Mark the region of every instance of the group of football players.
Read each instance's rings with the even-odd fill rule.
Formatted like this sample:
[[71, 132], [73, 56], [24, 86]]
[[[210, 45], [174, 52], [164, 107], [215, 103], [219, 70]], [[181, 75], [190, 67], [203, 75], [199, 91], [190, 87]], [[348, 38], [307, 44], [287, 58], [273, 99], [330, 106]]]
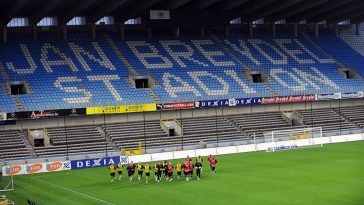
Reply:
[[[203, 159], [201, 156], [198, 156], [195, 163], [193, 163], [191, 158], [188, 155], [183, 164], [178, 162], [174, 165], [166, 160], [163, 162], [156, 162], [152, 168], [147, 162], [144, 166], [140, 161], [136, 166], [132, 160], [126, 169], [128, 173], [129, 181], [133, 180], [136, 170], [137, 172], [138, 181], [141, 181], [144, 172], [145, 174], [145, 181], [147, 184], [150, 180], [152, 170], [154, 170], [154, 176], [156, 182], [160, 182], [163, 178], [169, 182], [173, 180], [173, 174], [175, 169], [178, 181], [182, 176], [182, 171], [184, 175], [187, 182], [192, 179], [194, 171], [195, 171], [197, 179], [200, 180], [202, 171]], [[122, 181], [123, 164], [119, 163], [115, 166], [112, 162], [108, 168], [111, 178], [111, 182], [113, 182], [117, 172], [119, 177], [117, 178]], [[216, 173], [217, 160], [215, 156], [210, 155], [208, 158], [208, 161], [210, 165], [211, 173]]]

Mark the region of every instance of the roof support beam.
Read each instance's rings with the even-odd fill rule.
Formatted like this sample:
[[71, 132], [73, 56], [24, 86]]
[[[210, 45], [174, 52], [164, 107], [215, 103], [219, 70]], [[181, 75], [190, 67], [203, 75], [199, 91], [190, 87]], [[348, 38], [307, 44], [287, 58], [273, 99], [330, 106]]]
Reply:
[[204, 9], [218, 2], [219, 1], [221, 0], [200, 0], [198, 1], [193, 5], [195, 9]]
[[39, 8], [39, 9], [34, 16], [30, 18], [30, 23], [31, 25], [35, 24], [35, 25], [41, 20], [50, 12], [57, 7], [59, 3], [63, 1], [64, 0], [53, 0], [51, 1], [50, 1], [42, 7]]
[[104, 4], [102, 5], [102, 9], [98, 8], [96, 8], [94, 12], [89, 12], [92, 13], [90, 16], [87, 16], [87, 21], [91, 23], [95, 23], [96, 22], [101, 18], [109, 14], [114, 11], [127, 2], [127, 0], [111, 0]]
[[271, 15], [279, 11], [289, 7], [302, 1], [304, 0], [282, 0], [284, 1], [279, 1], [269, 6], [263, 8], [258, 11], [252, 15], [251, 15], [246, 18], [250, 21], [253, 21], [260, 18], [270, 15]]
[[30, 0], [14, 0], [14, 1], [11, 5], [9, 9], [7, 9], [7, 11], [0, 14], [0, 25], [7, 25], [8, 22], [24, 8]]
[[258, 3], [253, 0], [253, 1], [246, 2], [248, 3], [235, 8], [230, 11], [231, 18], [235, 18], [241, 16], [246, 16], [264, 7], [277, 1], [278, 0], [262, 0]]
[[349, 2], [349, 3], [355, 0], [348, 0], [346, 1], [330, 1], [318, 7], [315, 7], [307, 11], [300, 13], [297, 14], [288, 18], [288, 21], [292, 22], [296, 22], [304, 19], [308, 19], [320, 14], [336, 8], [341, 7]]
[[336, 16], [332, 18], [326, 20], [329, 22], [333, 22], [336, 23], [341, 21], [343, 20], [350, 19], [354, 19], [361, 16], [362, 14], [363, 16], [363, 12], [362, 12], [364, 8], [364, 6], [362, 7], [358, 7], [357, 9], [351, 10], [347, 12], [340, 14], [339, 14]]
[[334, 18], [334, 17], [345, 13], [356, 9], [360, 7], [364, 6], [364, 2], [362, 1], [354, 1], [344, 6], [335, 8], [326, 12], [316, 16], [312, 18], [310, 18], [310, 21], [315, 22], [319, 22], [327, 19]]
[[58, 20], [59, 20], [59, 24], [67, 24], [67, 22], [77, 15], [78, 15], [84, 11], [94, 3], [95, 3], [95, 0], [77, 0], [75, 4], [72, 4], [68, 9], [67, 7], [64, 15], [59, 17]]
[[330, 0], [316, 0], [315, 2], [309, 3], [305, 1], [299, 3], [282, 11], [277, 15], [269, 17], [273, 22], [278, 21], [276, 20], [284, 19], [288, 17], [292, 16], [307, 10], [329, 1]]
[[126, 12], [122, 13], [121, 15], [115, 16], [115, 23], [119, 23], [123, 22], [128, 19], [136, 17], [139, 13], [148, 9], [152, 6], [156, 4], [162, 0], [153, 0], [145, 1], [143, 0], [143, 4], [136, 2], [136, 4], [131, 7], [133, 8], [128, 8], [127, 7]]
[[223, 5], [220, 7], [226, 10], [230, 10], [239, 6], [243, 4], [248, 2], [250, 0], [232, 0], [230, 1], [226, 1], [228, 2], [223, 1]]
[[176, 9], [192, 1], [193, 0], [170, 0], [168, 1], [164, 3], [163, 2], [163, 7], [167, 8], [168, 9]]

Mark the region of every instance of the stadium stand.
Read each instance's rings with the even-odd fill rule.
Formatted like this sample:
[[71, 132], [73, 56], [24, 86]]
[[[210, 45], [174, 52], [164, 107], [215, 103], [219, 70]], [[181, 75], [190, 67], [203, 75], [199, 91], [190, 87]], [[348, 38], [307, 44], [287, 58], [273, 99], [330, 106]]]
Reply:
[[145, 122], [145, 128], [144, 126], [144, 122], [133, 122], [103, 125], [102, 127], [109, 138], [112, 139], [119, 148], [126, 149], [137, 149], [140, 143], [145, 144], [145, 142], [148, 146], [173, 145], [179, 140], [173, 137], [169, 137], [161, 128], [160, 121], [159, 120], [155, 121], [151, 121]]
[[[0, 79], [3, 88], [0, 92], [1, 98], [1, 110], [8, 112], [19, 111], [13, 98], [7, 95], [5, 84], [16, 81], [25, 82], [29, 87], [29, 94], [17, 95], [25, 111], [76, 108], [100, 105], [115, 105], [149, 103], [158, 101], [165, 102], [172, 102], [268, 96], [275, 95], [295, 95], [334, 92], [350, 92], [363, 90], [364, 82], [361, 77], [347, 80], [337, 69], [346, 66], [357, 69], [359, 74], [363, 75], [359, 68], [362, 63], [363, 58], [339, 38], [328, 32], [323, 32], [323, 37], [317, 39], [304, 32], [296, 38], [290, 32], [280, 29], [277, 36], [273, 37], [260, 29], [256, 29], [253, 39], [246, 34], [233, 34], [228, 38], [212, 33], [206, 38], [191, 35], [178, 39], [164, 36], [151, 39], [137, 36], [127, 40], [122, 40], [113, 32], [100, 32], [95, 42], [83, 33], [71, 33], [68, 42], [47, 33], [40, 33], [39, 41], [32, 41], [24, 34], [13, 34], [9, 42], [0, 46], [1, 69], [9, 79]], [[135, 89], [130, 83], [129, 77], [134, 75], [151, 76], [158, 86], [147, 89]], [[248, 74], [253, 71], [262, 71], [269, 76], [266, 83], [252, 83]], [[347, 51], [345, 56], [336, 50]]]
[[358, 106], [354, 107], [343, 107], [339, 109], [337, 108], [334, 110], [339, 113], [343, 116], [349, 121], [353, 124], [361, 128], [364, 128], [364, 107], [362, 106]]
[[[334, 110], [335, 109], [328, 108], [326, 109], [320, 109], [304, 110], [300, 110], [299, 112], [304, 118], [304, 123], [309, 126], [322, 127], [323, 132], [326, 132], [331, 134], [336, 131], [339, 132], [344, 129], [356, 129], [357, 127], [353, 124], [348, 121]], [[354, 108], [350, 108], [351, 110]]]
[[200, 142], [212, 143], [216, 143], [218, 137], [219, 142], [229, 141], [244, 140], [244, 134], [239, 130], [224, 116], [218, 116], [216, 117], [207, 117], [187, 118], [183, 119], [182, 125], [183, 127], [183, 138], [184, 143], [189, 144], [197, 144]]
[[105, 138], [97, 128], [96, 126], [73, 126], [65, 128], [63, 127], [57, 128], [49, 128], [47, 129], [51, 142], [52, 146], [46, 147], [35, 147], [35, 153], [39, 156], [61, 155], [70, 154], [76, 154], [90, 152], [104, 151], [106, 149], [113, 150], [114, 148], [111, 143], [104, 139]]
[[238, 127], [238, 129], [244, 132], [244, 136], [248, 136], [252, 137], [255, 134], [256, 139], [262, 139], [266, 133], [271, 134], [272, 131], [279, 130], [283, 130], [292, 128], [292, 124], [288, 120], [284, 119], [281, 112], [269, 112], [265, 113], [260, 113], [248, 114], [228, 116], [226, 118], [230, 120], [234, 125]]
[[[183, 128], [183, 135], [169, 136], [161, 127], [161, 122], [157, 120], [128, 122], [87, 126], [72, 126], [53, 128], [47, 128], [52, 144], [50, 147], [34, 147], [36, 156], [47, 156], [73, 154], [96, 152], [104, 152], [107, 145], [107, 150], [128, 149], [137, 149], [140, 143], [148, 149], [157, 149], [181, 147], [191, 145], [195, 146], [201, 143], [214, 144], [219, 143], [230, 142], [249, 143], [255, 134], [257, 142], [263, 140], [266, 135], [270, 135], [272, 131], [299, 128], [306, 126], [322, 127], [325, 134], [335, 134], [342, 131], [356, 130], [364, 127], [364, 118], [361, 116], [364, 112], [364, 106], [359, 106], [355, 107], [325, 108], [298, 111], [303, 118], [304, 125], [292, 126], [291, 122], [282, 116], [282, 112], [272, 112], [232, 115], [187, 118], [177, 119], [181, 124]], [[27, 149], [23, 132], [17, 131], [0, 131], [0, 137], [8, 136], [0, 142], [1, 149], [0, 153], [1, 158], [22, 158], [31, 157], [31, 152]]]
[[26, 146], [24, 134], [22, 131], [16, 130], [11, 130], [7, 131], [1, 131], [0, 134], [0, 139], [1, 137], [0, 144], [0, 148], [1, 146], [0, 153], [0, 159], [20, 158], [29, 157], [31, 156], [30, 152]]

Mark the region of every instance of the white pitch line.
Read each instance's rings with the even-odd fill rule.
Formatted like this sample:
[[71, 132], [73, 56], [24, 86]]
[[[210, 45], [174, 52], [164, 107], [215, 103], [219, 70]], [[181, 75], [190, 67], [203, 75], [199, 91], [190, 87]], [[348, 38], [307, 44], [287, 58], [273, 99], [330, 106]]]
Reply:
[[111, 205], [117, 205], [112, 203], [93, 197], [79, 192], [60, 186], [55, 184], [42, 180], [32, 177], [32, 179], [33, 179], [40, 182], [56, 187], [60, 189], [68, 191], [81, 196], [91, 199]]

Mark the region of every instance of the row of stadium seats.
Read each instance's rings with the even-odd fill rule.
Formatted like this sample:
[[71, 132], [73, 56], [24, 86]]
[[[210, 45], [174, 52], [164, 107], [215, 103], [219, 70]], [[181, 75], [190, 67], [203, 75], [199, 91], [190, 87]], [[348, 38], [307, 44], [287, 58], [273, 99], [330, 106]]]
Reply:
[[304, 120], [304, 122], [306, 125], [318, 127], [322, 127], [323, 131], [328, 132], [333, 132], [342, 129], [342, 128], [347, 129], [355, 129], [359, 128], [353, 123], [348, 121], [342, 116], [333, 109], [329, 108], [328, 109], [324, 109], [302, 110], [298, 112], [303, 116]]
[[46, 147], [35, 147], [34, 149], [37, 156], [41, 156], [62, 155], [68, 152], [69, 154], [93, 152], [102, 151], [106, 149], [106, 145], [109, 150], [114, 149], [110, 143], [106, 141], [99, 130], [94, 126], [77, 126], [79, 127], [55, 128], [51, 128], [47, 129], [48, 134], [50, 138], [52, 146]]
[[23, 132], [18, 130], [10, 130], [8, 131], [1, 131], [0, 134], [0, 159], [13, 158], [19, 158], [30, 157], [31, 155], [28, 149], [25, 144], [25, 138]]
[[[183, 136], [169, 136], [162, 128], [159, 120], [127, 122], [112, 124], [50, 128], [47, 129], [53, 146], [45, 147], [34, 147], [35, 156], [49, 156], [71, 154], [76, 154], [93, 152], [109, 150], [115, 150], [120, 148], [127, 149], [137, 149], [140, 143], [148, 149], [163, 149], [163, 147], [180, 147], [190, 145], [196, 145], [201, 142], [212, 144], [237, 141], [240, 143], [253, 143], [253, 136], [257, 137], [255, 142], [263, 142], [266, 138], [271, 136], [271, 131], [299, 128], [305, 126], [322, 127], [324, 135], [341, 133], [343, 131], [355, 131], [358, 129], [364, 129], [364, 106], [359, 106], [355, 107], [329, 108], [322, 109], [300, 110], [298, 112], [303, 118], [304, 125], [292, 126], [291, 122], [284, 117], [281, 112], [273, 112], [246, 114], [187, 118], [177, 119], [183, 127]], [[29, 157], [32, 155], [25, 145], [25, 137], [22, 131], [0, 131], [0, 140], [0, 159], [9, 158], [18, 158]]]

